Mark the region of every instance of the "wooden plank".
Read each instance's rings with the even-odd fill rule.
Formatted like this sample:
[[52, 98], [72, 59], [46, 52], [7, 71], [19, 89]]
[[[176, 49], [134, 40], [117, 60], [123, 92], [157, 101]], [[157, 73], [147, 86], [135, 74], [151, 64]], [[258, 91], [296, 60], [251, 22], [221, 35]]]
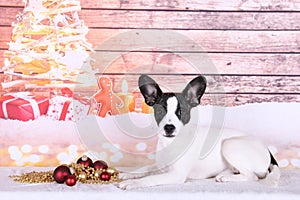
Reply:
[[4, 67], [4, 51], [6, 50], [0, 50], [0, 69], [3, 65]]
[[0, 34], [1, 32], [0, 41], [0, 49], [6, 49], [8, 48], [8, 44], [11, 40], [12, 32], [13, 28], [11, 27], [0, 27]]
[[300, 95], [272, 95], [264, 94], [266, 95], [259, 94], [243, 95], [245, 94], [225, 95], [215, 95], [213, 96], [208, 94], [204, 94], [201, 100], [201, 105], [206, 105], [227, 106], [236, 106], [253, 103], [274, 102], [280, 103], [285, 102], [287, 103], [300, 102]]
[[[298, 94], [300, 95], [300, 75], [295, 77], [279, 76], [249, 76], [245, 75], [239, 76], [223, 76], [215, 75], [217, 76], [204, 75], [207, 80], [207, 88], [205, 92], [215, 94], [222, 94], [226, 93], [233, 94]], [[197, 76], [196, 74], [190, 75], [180, 75], [178, 74], [174, 75], [170, 73], [156, 75], [152, 74], [150, 76], [159, 84], [163, 91], [168, 92], [181, 92], [190, 80]], [[123, 80], [126, 80], [128, 85], [128, 92], [134, 92], [138, 87], [137, 82], [139, 75], [133, 75], [128, 73], [124, 75], [114, 75], [110, 74], [106, 76], [113, 80], [113, 85], [114, 91], [122, 91]], [[149, 73], [144, 70], [139, 71], [137, 70], [133, 73]], [[151, 73], [157, 73], [156, 71]]]
[[[97, 64], [94, 64], [99, 72], [103, 71], [102, 67], [105, 67], [107, 72], [126, 71], [130, 72], [143, 66], [151, 66], [154, 73], [155, 72], [166, 72], [171, 71], [179, 73], [194, 73], [200, 70], [210, 73], [231, 74], [281, 74], [285, 75], [300, 74], [300, 54], [255, 54], [247, 53], [249, 54], [227, 53], [211, 53], [207, 54], [189, 53], [176, 54], [170, 53], [145, 52], [121, 53], [114, 58], [113, 63], [109, 64], [112, 58], [108, 55], [114, 55], [116, 52], [102, 52], [97, 56], [92, 54], [93, 58], [98, 58]], [[4, 62], [4, 50], [0, 50], [0, 66], [2, 66]], [[212, 61], [212, 69], [205, 67], [205, 71], [203, 67], [208, 59]], [[197, 60], [198, 65], [191, 64], [191, 60]], [[107, 66], [103, 64], [108, 62]], [[207, 59], [200, 59], [204, 57]], [[107, 56], [100, 56], [103, 55], [104, 54]]]
[[17, 14], [22, 13], [22, 12], [24, 8], [16, 7], [11, 8], [7, 7], [9, 8], [4, 7], [0, 7], [0, 25], [3, 26], [12, 26], [10, 25], [14, 22], [16, 22], [16, 18]]
[[[104, 0], [104, 6], [110, 5], [111, 8], [136, 9], [155, 9], [164, 10], [225, 10], [229, 11], [236, 10], [292, 10], [296, 11], [300, 10], [300, 2], [296, 0], [279, 0], [265, 1], [239, 0], [229, 0], [225, 1], [221, 0], [169, 0], [170, 1], [163, 0]], [[82, 2], [82, 7], [100, 7], [103, 1], [90, 1], [86, 0]], [[109, 5], [108, 1], [112, 1]]]
[[221, 92], [230, 93], [248, 93], [269, 94], [279, 94], [292, 93], [296, 93], [300, 95], [300, 75], [296, 77], [274, 76], [249, 76], [246, 75], [242, 76], [219, 76], [207, 77], [208, 85], [208, 92], [215, 93]]
[[[273, 102], [286, 102], [290, 103], [295, 102], [299, 102], [300, 104], [300, 94], [283, 93], [279, 94], [271, 93], [251, 93], [245, 94], [241, 93], [221, 94], [213, 94], [206, 91], [202, 98], [201, 99], [201, 104], [204, 105], [228, 106], [236, 106], [251, 103]], [[83, 91], [77, 90], [78, 94], [80, 94], [84, 96], [89, 97], [94, 94], [96, 90], [90, 91], [92, 90], [85, 90]], [[182, 87], [184, 87], [188, 81], [189, 80], [183, 80], [182, 83], [183, 83]], [[134, 92], [139, 92], [138, 88], [135, 88]], [[166, 86], [163, 91], [168, 91], [167, 88]], [[121, 90], [117, 90], [114, 92], [121, 92]], [[109, 78], [113, 79], [113, 76]], [[163, 87], [166, 85], [162, 85]]]
[[[117, 10], [82, 10], [79, 14], [81, 19], [83, 19], [88, 27], [129, 29], [134, 28], [142, 29], [146, 28], [161, 29], [185, 29], [218, 30], [226, 29], [227, 30], [300, 30], [300, 23], [297, 22], [300, 17], [300, 12], [295, 12], [291, 13], [287, 12], [210, 12], [183, 12], [173, 11], [165, 12], [143, 11], [139, 11], [133, 10], [129, 11]], [[1, 25], [9, 25], [16, 20], [15, 16], [23, 10], [19, 8], [8, 8], [0, 7], [0, 13]]]
[[[243, 94], [210, 94], [206, 92], [201, 99], [201, 105], [205, 105], [226, 106], [236, 106], [253, 103], [273, 102], [282, 103], [284, 102], [289, 103], [297, 102], [300, 103], [300, 95], [296, 94]], [[95, 91], [91, 91], [89, 92], [85, 91], [83, 92], [79, 92], [81, 95], [89, 97], [95, 93]]]
[[[204, 95], [201, 100], [201, 104], [204, 105], [232, 106], [236, 106], [251, 103], [274, 102], [300, 102], [300, 93], [280, 91], [279, 93], [275, 92], [268, 92], [264, 91], [258, 92], [251, 92], [251, 88], [248, 93], [238, 91], [234, 91], [225, 93], [216, 93], [211, 90], [211, 84], [209, 83], [206, 91]], [[180, 92], [185, 86], [195, 75], [183, 76], [155, 75], [151, 75], [160, 85], [163, 91], [175, 91]], [[113, 75], [107, 76], [113, 81], [114, 91], [117, 93], [122, 91], [121, 86], [122, 88], [123, 78], [125, 78], [129, 87], [128, 92], [139, 92], [137, 84], [138, 75], [130, 75], [126, 74], [125, 76], [119, 76]], [[82, 90], [79, 87], [76, 91], [81, 95], [89, 97], [95, 93], [96, 89], [91, 90], [91, 88]], [[258, 77], [257, 81], [258, 80], [271, 80], [273, 77]], [[251, 78], [244, 76], [244, 79], [247, 79], [249, 84], [253, 85], [251, 82]], [[175, 88], [174, 81], [177, 81], [177, 89]], [[235, 82], [233, 80], [229, 82], [235, 86]], [[299, 76], [297, 82], [299, 88], [299, 80]], [[275, 88], [281, 87], [278, 84]], [[277, 77], [277, 79], [282, 79], [282, 77]], [[207, 75], [206, 77], [208, 80], [209, 78]], [[269, 83], [265, 84], [268, 85]]]
[[[289, 75], [294, 74], [300, 74], [300, 54], [255, 54], [249, 53], [245, 54], [235, 53], [210, 53], [206, 54], [198, 53], [169, 53], [147, 52], [141, 52], [121, 53], [114, 58], [114, 62], [110, 64], [104, 64], [111, 62], [111, 57], [108, 55], [114, 55], [115, 52], [98, 52], [100, 53], [92, 56], [97, 59], [97, 65], [99, 70], [103, 70], [99, 67], [106, 65], [104, 70], [110, 72], [123, 71], [131, 72], [144, 66], [148, 66], [155, 72], [165, 72], [188, 73], [194, 73], [200, 70], [206, 73], [233, 74], [285, 74]], [[116, 62], [120, 60], [123, 62]]]
[[[300, 50], [300, 31], [223, 31], [201, 30], [181, 30], [172, 32], [164, 30], [145, 30], [117, 29], [91, 29], [87, 35], [87, 40], [93, 45], [95, 49], [99, 49], [107, 51], [116, 51], [137, 50], [148, 42], [153, 44], [152, 49], [148, 49], [148, 51], [154, 51], [157, 46], [163, 47], [172, 51], [193, 52], [205, 51], [210, 53], [215, 52], [241, 52], [246, 53], [250, 52], [255, 53], [261, 53], [265, 52], [272, 53], [283, 53], [281, 52], [298, 53]], [[10, 40], [12, 27], [0, 27], [0, 32], [4, 34], [0, 38], [0, 48], [5, 49], [9, 47], [7, 45]], [[167, 34], [171, 34], [172, 38], [166, 38]]]
[[8, 0], [10, 1], [4, 0], [0, 0], [0, 6], [10, 6], [8, 7], [13, 6], [23, 6], [25, 5], [23, 1], [24, 0]]
[[[97, 1], [85, 0], [81, 0], [81, 6], [84, 8], [94, 8], [117, 9], [140, 9], [163, 10], [225, 10], [230, 11], [234, 10], [245, 11], [253, 10], [258, 11], [262, 10], [267, 11], [300, 11], [300, 2], [297, 0], [281, 0], [263, 1], [241, 0], [229, 0], [225, 1], [221, 0], [171, 0], [167, 1], [163, 0], [105, 0]], [[0, 0], [0, 6], [23, 6], [24, 4], [22, 0]]]
[[297, 30], [300, 28], [300, 24], [298, 21], [300, 17], [300, 13], [281, 13], [273, 12], [269, 13], [249, 12], [180, 12], [176, 11], [170, 12], [136, 11], [123, 11], [117, 10], [113, 11], [109, 10], [84, 10], [79, 13], [89, 27], [97, 27], [104, 28], [102, 27], [119, 28], [145, 28], [168, 29], [190, 29], [213, 30], [220, 30], [224, 29], [229, 30], [285, 30]]
[[133, 30], [125, 29], [121, 30], [113, 29], [91, 29], [87, 35], [88, 41], [92, 43], [97, 49], [118, 51], [121, 50], [139, 50], [143, 49], [151, 51], [161, 49], [176, 52], [180, 51], [195, 52], [203, 51], [208, 52], [256, 52], [254, 53], [270, 52], [274, 53], [285, 52], [297, 53], [300, 49], [300, 31], [229, 31], [185, 30], [177, 31], [155, 30]]

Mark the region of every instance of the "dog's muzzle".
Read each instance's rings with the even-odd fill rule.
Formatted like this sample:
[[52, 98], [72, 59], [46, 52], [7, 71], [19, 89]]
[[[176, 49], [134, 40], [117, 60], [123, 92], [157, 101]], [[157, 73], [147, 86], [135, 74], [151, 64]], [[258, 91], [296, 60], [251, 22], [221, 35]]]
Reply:
[[173, 137], [176, 135], [173, 135], [173, 134], [175, 130], [175, 126], [171, 124], [168, 124], [164, 126], [164, 130], [165, 132], [164, 136], [167, 137]]

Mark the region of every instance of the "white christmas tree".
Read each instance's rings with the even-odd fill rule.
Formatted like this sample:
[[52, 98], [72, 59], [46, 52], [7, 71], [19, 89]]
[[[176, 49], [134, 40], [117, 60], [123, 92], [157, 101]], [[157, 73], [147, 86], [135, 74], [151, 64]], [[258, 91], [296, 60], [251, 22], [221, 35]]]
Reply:
[[[93, 81], [94, 73], [90, 64], [89, 54], [93, 51], [92, 45], [87, 42], [86, 35], [88, 32], [88, 28], [83, 21], [79, 19], [78, 13], [81, 9], [80, 0], [23, 0], [25, 4], [24, 11], [17, 16], [17, 21], [12, 24], [13, 28], [11, 41], [9, 44], [9, 49], [5, 53], [5, 62], [1, 71], [12, 76], [19, 76], [25, 78], [57, 80], [73, 82], [79, 82], [83, 84], [91, 84]], [[78, 77], [80, 74], [80, 80]]]

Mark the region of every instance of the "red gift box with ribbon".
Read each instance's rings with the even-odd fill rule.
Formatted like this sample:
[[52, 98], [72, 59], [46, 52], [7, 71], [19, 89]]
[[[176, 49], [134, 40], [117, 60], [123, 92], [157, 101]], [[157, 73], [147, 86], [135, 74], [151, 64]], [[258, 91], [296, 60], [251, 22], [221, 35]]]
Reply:
[[0, 97], [0, 118], [11, 119], [16, 120], [20, 120], [24, 121], [33, 120], [37, 118], [41, 115], [46, 114], [48, 109], [49, 103], [49, 99], [46, 97], [42, 96], [30, 95], [29, 93], [25, 92], [21, 92], [19, 93], [7, 94], [7, 95]]

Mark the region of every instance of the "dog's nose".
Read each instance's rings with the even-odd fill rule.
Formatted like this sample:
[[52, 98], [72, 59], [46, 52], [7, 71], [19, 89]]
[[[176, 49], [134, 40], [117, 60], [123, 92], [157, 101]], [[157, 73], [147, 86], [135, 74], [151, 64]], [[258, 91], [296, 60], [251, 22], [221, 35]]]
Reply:
[[164, 130], [167, 137], [171, 137], [173, 132], [174, 132], [175, 128], [175, 126], [171, 124], [168, 124], [164, 126]]

